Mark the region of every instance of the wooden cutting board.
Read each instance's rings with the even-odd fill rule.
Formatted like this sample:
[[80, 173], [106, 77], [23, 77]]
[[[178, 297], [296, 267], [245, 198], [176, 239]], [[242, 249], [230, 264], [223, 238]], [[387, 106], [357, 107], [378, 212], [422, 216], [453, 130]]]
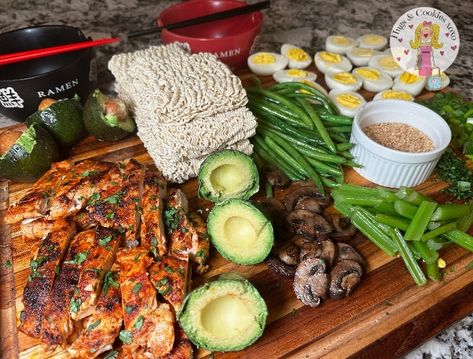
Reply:
[[[271, 358], [282, 357], [305, 358], [342, 358], [346, 357], [367, 358], [390, 358], [399, 357], [461, 318], [473, 311], [473, 271], [468, 271], [467, 266], [473, 259], [473, 254], [455, 246], [442, 250], [441, 257], [447, 262], [443, 282], [430, 282], [425, 286], [420, 288], [415, 285], [400, 259], [387, 256], [360, 234], [359, 235], [350, 242], [367, 259], [367, 273], [351, 297], [338, 301], [330, 300], [316, 308], [305, 307], [294, 296], [291, 280], [283, 279], [269, 269], [265, 263], [252, 266], [238, 266], [224, 259], [216, 251], [211, 252], [209, 273], [192, 278], [194, 287], [219, 274], [231, 271], [239, 271], [256, 286], [266, 301], [269, 311], [268, 323], [262, 338], [246, 350], [232, 353], [216, 353], [214, 357], [231, 358]], [[51, 354], [43, 353], [37, 341], [16, 330], [16, 308], [20, 304], [23, 291], [28, 276], [32, 242], [25, 242], [21, 240], [18, 226], [14, 226], [10, 229], [2, 222], [5, 206], [6, 192], [0, 185], [0, 247], [1, 269], [0, 290], [1, 358], [68, 358], [67, 352], [61, 350]], [[71, 150], [71, 158], [75, 161], [90, 159], [113, 161], [134, 158], [148, 165], [153, 163], [138, 137], [131, 137], [115, 143], [99, 142], [90, 136]], [[191, 180], [180, 186], [188, 197], [192, 208], [210, 209], [210, 203], [197, 197], [197, 180]], [[447, 185], [432, 178], [416, 189], [443, 202], [447, 199], [440, 192]], [[9, 199], [12, 204], [24, 195], [30, 185], [13, 183], [9, 189]], [[346, 182], [369, 186], [373, 185], [350, 169], [346, 169]], [[245, 83], [251, 75], [246, 70], [238, 74]], [[275, 195], [278, 199], [284, 195], [284, 191], [276, 191]], [[198, 351], [198, 358], [209, 354], [203, 351]], [[262, 78], [264, 84], [271, 82], [271, 78]], [[12, 259], [12, 268], [5, 264]], [[362, 93], [368, 98], [373, 96], [368, 93]]]

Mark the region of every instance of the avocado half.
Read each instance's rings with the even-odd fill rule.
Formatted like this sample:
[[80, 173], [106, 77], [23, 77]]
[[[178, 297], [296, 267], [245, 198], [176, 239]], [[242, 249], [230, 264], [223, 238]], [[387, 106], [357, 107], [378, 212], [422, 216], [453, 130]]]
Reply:
[[273, 227], [269, 219], [256, 207], [248, 201], [239, 199], [232, 199], [216, 205], [209, 214], [207, 222], [208, 232], [212, 243], [221, 255], [232, 262], [243, 265], [250, 265], [260, 263], [267, 257], [271, 250], [274, 242], [274, 234]]
[[198, 178], [199, 188], [198, 192], [200, 197], [207, 199], [214, 202], [218, 202], [233, 198], [248, 199], [259, 190], [259, 181], [258, 170], [251, 157], [239, 151], [233, 150], [224, 150], [212, 154], [203, 162], [199, 170]]
[[38, 124], [33, 124], [23, 133], [4, 155], [0, 157], [0, 177], [6, 178], [18, 182], [34, 182], [46, 172], [50, 168], [51, 164], [59, 159], [59, 151], [57, 145], [54, 140], [48, 132]]
[[266, 303], [257, 290], [250, 282], [239, 275], [234, 273], [221, 275], [218, 279], [201, 286], [192, 291], [185, 299], [182, 309], [178, 314], [179, 323], [189, 338], [196, 346], [211, 351], [235, 351], [243, 349], [255, 342], [263, 334], [268, 313]]
[[45, 109], [37, 111], [26, 120], [27, 125], [30, 126], [34, 123], [39, 124], [46, 129], [55, 140], [60, 147], [66, 148], [71, 147], [85, 137], [86, 131], [83, 121], [83, 109], [78, 99], [73, 98], [71, 99], [66, 99], [53, 102], [47, 107]]
[[88, 132], [92, 135], [101, 140], [108, 141], [116, 141], [126, 137], [135, 131], [135, 124], [133, 120], [129, 115], [128, 111], [124, 102], [117, 98], [105, 95], [98, 89], [90, 94], [84, 106], [84, 124]]

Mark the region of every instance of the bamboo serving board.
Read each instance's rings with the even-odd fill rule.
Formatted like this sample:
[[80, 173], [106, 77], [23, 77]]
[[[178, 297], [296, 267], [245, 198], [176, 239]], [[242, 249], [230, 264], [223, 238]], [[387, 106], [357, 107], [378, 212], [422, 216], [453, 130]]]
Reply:
[[[212, 277], [230, 271], [238, 271], [250, 280], [258, 289], [267, 303], [269, 312], [268, 323], [262, 338], [245, 350], [239, 352], [217, 353], [213, 356], [220, 358], [277, 358], [282, 357], [305, 358], [343, 358], [347, 357], [366, 358], [396, 358], [409, 351], [448, 326], [473, 311], [473, 272], [467, 270], [467, 266], [473, 259], [473, 254], [455, 246], [444, 249], [440, 254], [448, 265], [442, 282], [431, 282], [420, 288], [416, 286], [399, 258], [387, 256], [360, 234], [350, 242], [367, 260], [367, 272], [362, 281], [351, 296], [342, 300], [330, 300], [315, 308], [306, 307], [294, 297], [291, 280], [283, 279], [269, 269], [265, 263], [252, 266], [238, 266], [224, 259], [216, 251], [211, 251], [209, 273], [193, 278], [193, 288]], [[70, 358], [65, 350], [47, 354], [42, 351], [37, 341], [16, 330], [17, 309], [21, 304], [22, 293], [29, 273], [29, 264], [33, 242], [22, 242], [18, 226], [7, 227], [3, 222], [4, 210], [8, 199], [6, 185], [0, 182], [0, 256], [1, 260], [0, 297], [0, 349], [2, 358]], [[138, 137], [131, 137], [115, 143], [99, 142], [90, 136], [74, 147], [71, 152], [71, 158], [75, 161], [95, 159], [113, 162], [129, 158], [134, 158], [149, 166], [153, 163]], [[188, 197], [191, 208], [209, 210], [210, 203], [197, 197], [197, 182], [193, 179], [180, 186]], [[447, 199], [440, 192], [447, 185], [432, 178], [416, 189], [443, 202]], [[12, 204], [24, 195], [30, 185], [13, 183], [9, 186], [9, 199]], [[350, 169], [346, 169], [346, 182], [369, 186], [373, 185]], [[244, 82], [251, 76], [246, 70], [238, 73]], [[278, 199], [284, 195], [284, 191], [274, 191]], [[210, 354], [199, 350], [196, 356], [201, 357]], [[271, 78], [262, 78], [264, 84], [271, 82]], [[12, 261], [12, 266], [5, 265], [8, 260]], [[369, 99], [373, 94], [363, 93]]]

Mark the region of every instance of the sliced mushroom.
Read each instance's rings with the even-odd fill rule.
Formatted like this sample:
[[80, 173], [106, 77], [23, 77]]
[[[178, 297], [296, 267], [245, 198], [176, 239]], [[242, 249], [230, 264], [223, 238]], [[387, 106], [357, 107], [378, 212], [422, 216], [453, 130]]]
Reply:
[[297, 209], [289, 213], [287, 220], [290, 230], [295, 233], [305, 235], [314, 238], [321, 236], [321, 237], [325, 237], [332, 231], [332, 227], [330, 223], [322, 216], [307, 210]]
[[294, 276], [296, 268], [296, 266], [286, 264], [277, 258], [273, 257], [270, 257], [267, 262], [268, 263], [268, 267], [276, 273], [289, 278]]
[[304, 196], [297, 200], [294, 209], [302, 209], [310, 211], [316, 213], [322, 213], [323, 209], [322, 205], [319, 202], [317, 198], [306, 196]]
[[290, 239], [291, 243], [292, 243], [301, 248], [304, 247], [302, 246], [308, 242], [314, 242], [314, 239], [303, 235], [300, 235], [296, 234]]
[[[342, 260], [337, 262], [335, 266], [332, 270], [330, 274], [331, 277], [329, 293], [330, 291], [330, 297], [336, 299], [341, 299], [347, 296], [349, 296], [357, 284], [360, 282], [363, 271], [362, 266], [358, 262], [351, 260]], [[297, 275], [297, 269], [296, 272]]]
[[351, 223], [349, 218], [333, 214], [335, 215], [330, 215], [330, 220], [333, 225], [334, 230], [331, 234], [330, 237], [334, 240], [341, 242], [345, 242], [349, 240], [354, 237], [356, 233], [356, 229]]
[[269, 165], [265, 165], [262, 170], [265, 178], [268, 183], [275, 187], [281, 188], [285, 188], [290, 184], [290, 180], [286, 174], [279, 169], [273, 166]]
[[325, 262], [321, 259], [317, 258], [308, 258], [298, 264], [295, 274], [293, 285], [296, 296], [303, 304], [313, 307], [318, 306], [321, 302], [327, 298], [329, 283], [329, 278], [326, 272]]
[[276, 234], [276, 238], [280, 239], [283, 238], [287, 238], [287, 232], [285, 224], [287, 213], [286, 209], [282, 202], [273, 198], [261, 198], [255, 201], [255, 205], [268, 217], [273, 225]]
[[319, 193], [316, 187], [312, 186], [304, 186], [296, 189], [289, 193], [283, 198], [283, 202], [286, 207], [288, 211], [292, 211], [296, 207], [297, 201], [302, 198], [311, 197], [316, 199], [322, 207], [327, 206], [330, 202], [331, 199], [329, 195], [323, 195]]
[[322, 259], [326, 262], [328, 267], [332, 268], [332, 266], [335, 261], [335, 259], [337, 255], [337, 248], [334, 243], [334, 242], [328, 239], [320, 242], [320, 248], [321, 248], [319, 256]]
[[337, 243], [338, 253], [337, 261], [344, 260], [352, 260], [357, 262], [363, 266], [364, 266], [365, 262], [361, 255], [356, 251], [354, 247], [345, 243]]
[[278, 256], [279, 260], [289, 265], [297, 265], [299, 262], [299, 258], [301, 250], [301, 248], [300, 248], [294, 244], [290, 243], [288, 243], [282, 247], [278, 250]]
[[300, 249], [300, 261], [302, 261], [308, 258], [316, 258], [320, 257], [322, 253], [322, 249], [320, 245], [317, 241], [311, 241], [307, 240], [305, 243], [303, 243]]

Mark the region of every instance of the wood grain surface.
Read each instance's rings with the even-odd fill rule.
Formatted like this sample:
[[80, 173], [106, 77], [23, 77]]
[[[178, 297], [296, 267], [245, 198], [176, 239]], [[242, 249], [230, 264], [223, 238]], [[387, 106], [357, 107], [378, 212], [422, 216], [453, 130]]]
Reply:
[[[473, 311], [473, 272], [467, 270], [467, 264], [473, 260], [473, 254], [455, 246], [443, 249], [440, 254], [447, 264], [443, 281], [439, 282], [430, 281], [426, 286], [420, 288], [416, 286], [400, 259], [387, 256], [359, 233], [350, 243], [367, 259], [367, 273], [351, 297], [338, 301], [330, 300], [315, 308], [304, 307], [294, 296], [291, 280], [283, 279], [269, 269], [265, 263], [252, 266], [240, 266], [223, 259], [215, 250], [211, 251], [209, 273], [192, 278], [194, 287], [219, 274], [231, 271], [239, 271], [256, 286], [266, 301], [269, 311], [268, 323], [263, 337], [250, 347], [240, 352], [215, 353], [215, 358], [277, 358], [281, 357], [302, 358], [343, 358], [347, 357], [366, 358], [397, 358], [459, 319]], [[36, 340], [16, 331], [15, 318], [21, 307], [21, 298], [29, 271], [29, 264], [33, 242], [20, 240], [19, 226], [15, 225], [10, 230], [3, 222], [5, 203], [5, 181], [0, 189], [0, 226], [1, 290], [0, 294], [1, 358], [69, 358], [67, 352], [59, 350], [53, 353], [44, 353]], [[70, 157], [75, 161], [86, 159], [98, 159], [113, 162], [133, 157], [145, 164], [152, 165], [152, 161], [138, 137], [131, 137], [115, 143], [99, 142], [89, 136], [71, 150]], [[180, 186], [189, 198], [191, 208], [209, 211], [211, 203], [198, 198], [196, 180], [191, 180]], [[447, 198], [439, 192], [447, 185], [432, 178], [416, 188], [421, 192], [443, 202]], [[24, 195], [28, 188], [28, 184], [10, 183], [9, 198], [11, 204]], [[350, 169], [346, 169], [346, 182], [368, 186], [373, 185]], [[247, 72], [239, 72], [240, 76], [245, 82], [251, 75]], [[201, 357], [210, 354], [199, 350], [196, 356]], [[285, 192], [277, 190], [274, 195], [281, 198]], [[13, 267], [5, 266], [5, 260], [12, 260]], [[270, 78], [263, 78], [264, 83], [270, 82]], [[373, 95], [364, 93], [369, 98]]]

